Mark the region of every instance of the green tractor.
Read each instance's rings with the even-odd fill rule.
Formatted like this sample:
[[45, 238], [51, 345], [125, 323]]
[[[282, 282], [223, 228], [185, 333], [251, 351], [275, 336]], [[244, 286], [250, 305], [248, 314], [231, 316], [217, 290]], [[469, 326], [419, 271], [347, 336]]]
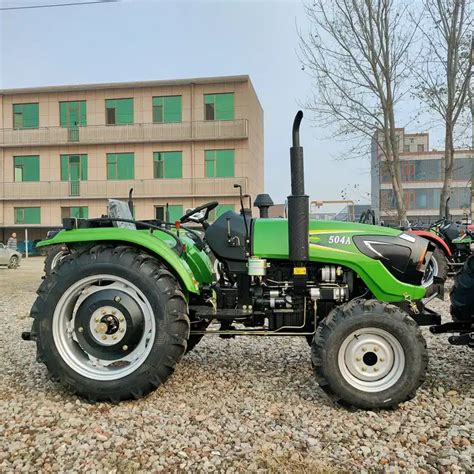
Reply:
[[65, 219], [61, 230], [38, 246], [58, 246], [64, 254], [39, 287], [37, 299], [31, 310], [32, 328], [22, 338], [36, 341], [38, 361], [44, 362], [51, 375], [74, 392], [92, 401], [118, 401], [144, 396], [166, 381], [184, 354], [197, 345], [203, 336], [216, 335], [226, 338], [237, 336], [302, 336], [308, 340], [316, 379], [323, 390], [336, 401], [366, 409], [392, 407], [413, 397], [424, 380], [428, 361], [427, 350], [419, 326], [439, 324], [440, 316], [425, 307], [423, 277], [434, 246], [425, 239], [390, 228], [352, 223], [309, 220], [309, 202], [304, 190], [303, 150], [299, 142], [299, 128], [303, 113], [298, 111], [293, 124], [293, 145], [291, 149], [291, 194], [288, 198], [288, 219], [268, 217], [269, 195], [258, 195], [255, 204], [260, 210], [260, 218], [252, 218], [250, 209], [244, 206], [241, 191], [241, 213], [227, 211], [209, 225], [209, 213], [219, 204], [215, 201], [204, 204], [188, 212], [175, 223], [152, 221], [135, 221], [125, 203], [119, 203], [106, 217], [90, 219]]

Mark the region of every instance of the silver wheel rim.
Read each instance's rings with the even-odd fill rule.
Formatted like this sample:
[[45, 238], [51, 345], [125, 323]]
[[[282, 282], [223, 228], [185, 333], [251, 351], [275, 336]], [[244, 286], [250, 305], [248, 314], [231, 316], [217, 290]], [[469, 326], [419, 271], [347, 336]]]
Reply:
[[[147, 358], [151, 350], [156, 334], [156, 325], [153, 311], [149, 302], [142, 292], [134, 285], [125, 279], [114, 275], [101, 274], [87, 277], [78, 281], [68, 288], [59, 301], [54, 311], [52, 325], [53, 339], [60, 356], [65, 363], [78, 374], [90, 379], [102, 381], [110, 381], [119, 379], [131, 374], [139, 368]], [[126, 356], [111, 360], [105, 360], [95, 357], [88, 353], [80, 346], [74, 328], [74, 320], [77, 310], [84, 299], [95, 292], [99, 292], [106, 289], [117, 289], [128, 294], [139, 305], [144, 317], [144, 327], [142, 336], [136, 348]]]
[[18, 257], [15, 255], [13, 255], [10, 259], [10, 266], [13, 268], [17, 266], [18, 264]]
[[373, 327], [367, 327], [353, 332], [346, 338], [339, 349], [338, 358], [338, 365], [342, 376], [352, 387], [365, 392], [381, 392], [391, 387], [400, 379], [405, 367], [405, 355], [402, 347], [398, 339], [388, 332], [382, 329]]
[[438, 275], [438, 263], [435, 258], [431, 257], [430, 261], [429, 261], [422, 280], [422, 286], [426, 288], [427, 288], [432, 285], [434, 281], [434, 277]]

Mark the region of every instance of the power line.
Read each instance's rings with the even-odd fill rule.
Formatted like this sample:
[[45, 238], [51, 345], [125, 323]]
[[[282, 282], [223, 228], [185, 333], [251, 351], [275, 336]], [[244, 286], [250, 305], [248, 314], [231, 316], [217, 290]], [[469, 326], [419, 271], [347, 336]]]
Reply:
[[11, 10], [33, 9], [44, 8], [62, 7], [69, 6], [87, 5], [91, 4], [108, 3], [117, 2], [121, 0], [91, 0], [93, 1], [65, 3], [57, 4], [34, 5], [30, 6], [10, 7], [0, 7], [0, 11]]

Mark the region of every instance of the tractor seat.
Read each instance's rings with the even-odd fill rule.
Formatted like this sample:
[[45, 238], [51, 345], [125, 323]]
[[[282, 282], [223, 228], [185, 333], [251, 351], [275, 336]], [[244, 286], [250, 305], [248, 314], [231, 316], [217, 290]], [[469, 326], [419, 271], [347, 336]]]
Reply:
[[[108, 217], [113, 218], [120, 218], [130, 220], [134, 219], [127, 202], [114, 199], [108, 199]], [[130, 222], [126, 222], [114, 221], [113, 223], [114, 227], [124, 228], [132, 230], [136, 230], [136, 225]]]

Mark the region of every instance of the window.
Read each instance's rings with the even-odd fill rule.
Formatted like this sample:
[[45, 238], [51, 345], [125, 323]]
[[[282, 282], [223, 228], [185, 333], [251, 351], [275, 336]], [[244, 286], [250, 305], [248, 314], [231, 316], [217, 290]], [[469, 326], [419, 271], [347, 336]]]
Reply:
[[164, 96], [162, 97], [153, 97], [153, 123], [165, 123], [182, 122], [182, 96]]
[[70, 217], [78, 218], [83, 219], [87, 219], [88, 217], [88, 207], [86, 206], [79, 206], [77, 207], [61, 207], [61, 217], [62, 219]]
[[111, 125], [130, 124], [134, 123], [133, 98], [127, 99], [110, 99], [106, 100], [106, 124]]
[[171, 179], [182, 178], [182, 151], [176, 152], [154, 152], [153, 156], [154, 166], [154, 179]]
[[36, 182], [40, 180], [40, 171], [39, 156], [13, 156], [14, 164], [14, 182]]
[[234, 149], [229, 149], [227, 150], [205, 150], [205, 177], [234, 177]]
[[400, 161], [401, 169], [401, 175], [402, 181], [413, 181], [415, 178], [415, 163], [414, 163], [410, 161], [402, 161], [401, 163]]
[[134, 153], [117, 153], [115, 154], [107, 154], [107, 179], [112, 180], [121, 180], [134, 179]]
[[222, 93], [220, 94], [204, 94], [205, 120], [234, 120], [234, 93]]
[[169, 218], [167, 218], [166, 213], [166, 206], [155, 206], [155, 219], [162, 221], [174, 222], [183, 216], [184, 213], [182, 205], [168, 205]]
[[61, 176], [61, 181], [77, 181], [82, 180], [84, 181], [88, 179], [88, 158], [86, 154], [80, 155], [60, 155], [60, 164], [61, 168], [60, 172]]
[[419, 152], [423, 152], [424, 150], [424, 144], [418, 144], [417, 147], [417, 151]]
[[470, 208], [471, 192], [471, 188], [466, 186], [465, 188], [452, 188], [451, 193], [451, 198], [449, 204], [452, 209], [457, 208], [462, 208], [466, 209]]
[[453, 168], [453, 180], [458, 181], [469, 180], [472, 175], [472, 169], [474, 165], [474, 161], [473, 158], [455, 158]]
[[404, 144], [403, 149], [404, 152], [410, 152], [410, 145], [408, 144]]
[[29, 104], [13, 104], [13, 129], [31, 129], [39, 127], [39, 103], [31, 103]]
[[17, 206], [14, 210], [15, 220], [15, 224], [41, 224], [41, 216], [40, 207], [25, 207], [17, 208]]
[[60, 110], [60, 126], [65, 127], [86, 126], [87, 122], [86, 101], [69, 101], [65, 102], [59, 102]]
[[216, 219], [226, 212], [230, 210], [233, 211], [235, 210], [235, 206], [232, 204], [221, 204], [223, 205], [219, 205], [212, 211], [211, 211], [209, 219], [211, 221]]

